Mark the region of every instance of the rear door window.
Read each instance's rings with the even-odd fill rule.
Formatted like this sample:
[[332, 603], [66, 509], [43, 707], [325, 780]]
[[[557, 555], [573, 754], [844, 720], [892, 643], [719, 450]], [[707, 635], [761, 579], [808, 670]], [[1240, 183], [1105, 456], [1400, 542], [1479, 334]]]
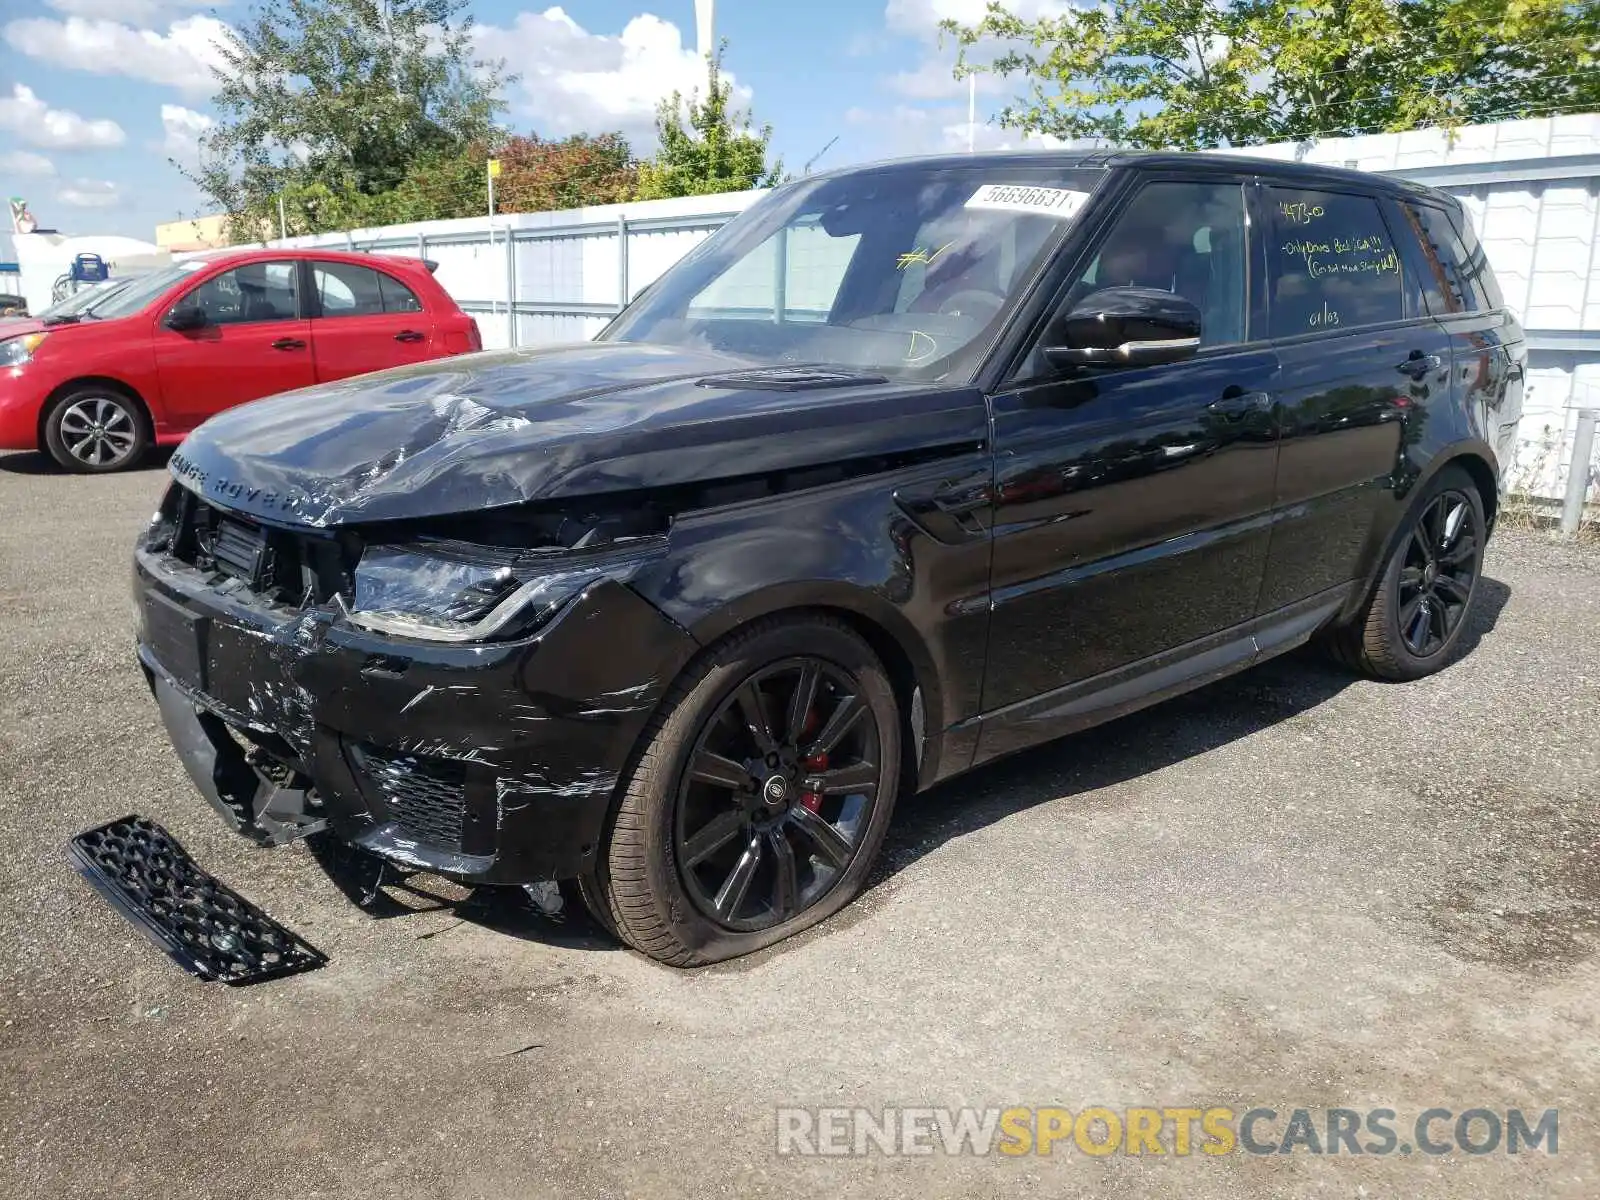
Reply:
[[313, 266], [313, 275], [323, 318], [333, 318], [382, 314], [384, 310], [378, 272], [365, 267], [342, 263], [316, 262]]
[[316, 261], [311, 265], [323, 318], [378, 315], [386, 313], [413, 313], [422, 311], [422, 304], [413, 292], [397, 280], [383, 272], [356, 264], [335, 262]]
[[1269, 243], [1270, 335], [1278, 339], [1406, 319], [1406, 292], [1401, 263], [1376, 200], [1368, 196], [1320, 190], [1273, 187], [1267, 188], [1272, 234]]

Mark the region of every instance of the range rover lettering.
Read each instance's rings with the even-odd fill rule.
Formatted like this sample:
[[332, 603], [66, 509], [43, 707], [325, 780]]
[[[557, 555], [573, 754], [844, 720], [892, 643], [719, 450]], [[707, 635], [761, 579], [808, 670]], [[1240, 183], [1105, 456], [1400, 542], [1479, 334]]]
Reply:
[[1461, 650], [1520, 410], [1524, 346], [1459, 202], [1434, 190], [1354, 172], [1219, 156], [1037, 153], [914, 160], [814, 176], [780, 187], [669, 270], [590, 343], [449, 358], [295, 392], [222, 413], [195, 430], [172, 460], [173, 480], [136, 553], [137, 648], [167, 728], [198, 789], [233, 828], [267, 845], [319, 831], [405, 865], [484, 885], [573, 881], [598, 920], [639, 951], [675, 965], [708, 963], [766, 946], [835, 912], [862, 889], [898, 799], [983, 763], [1139, 708], [1316, 639], [1369, 676], [1406, 681], [1443, 668]]

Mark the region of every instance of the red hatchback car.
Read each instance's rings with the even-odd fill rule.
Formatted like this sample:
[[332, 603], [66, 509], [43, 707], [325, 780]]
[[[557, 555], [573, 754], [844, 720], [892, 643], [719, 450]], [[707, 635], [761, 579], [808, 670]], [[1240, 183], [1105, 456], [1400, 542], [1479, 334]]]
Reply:
[[199, 256], [135, 280], [87, 314], [0, 326], [0, 449], [40, 449], [71, 471], [108, 472], [131, 466], [153, 445], [175, 444], [203, 420], [227, 408], [273, 394], [386, 368], [482, 349], [480, 330], [432, 277], [432, 264], [416, 259], [314, 250], [264, 250]]

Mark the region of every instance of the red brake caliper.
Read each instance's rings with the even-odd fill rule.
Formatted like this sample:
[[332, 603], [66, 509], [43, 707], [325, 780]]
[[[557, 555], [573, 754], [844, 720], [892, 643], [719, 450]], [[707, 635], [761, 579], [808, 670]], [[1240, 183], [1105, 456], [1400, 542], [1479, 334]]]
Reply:
[[[802, 764], [807, 771], [816, 772], [824, 771], [828, 768], [829, 758], [828, 753], [824, 752], [802, 759]], [[800, 805], [815, 814], [819, 811], [823, 797], [821, 793], [806, 791], [800, 796]], [[803, 734], [808, 735], [814, 732], [819, 720], [817, 712], [814, 708], [807, 716], [803, 729]]]

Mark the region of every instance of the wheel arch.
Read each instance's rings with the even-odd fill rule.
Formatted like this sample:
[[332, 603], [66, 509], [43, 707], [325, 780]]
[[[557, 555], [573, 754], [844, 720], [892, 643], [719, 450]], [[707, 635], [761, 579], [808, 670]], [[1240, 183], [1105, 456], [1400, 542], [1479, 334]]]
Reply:
[[775, 617], [816, 615], [831, 617], [846, 624], [871, 647], [887, 671], [898, 702], [902, 732], [903, 782], [911, 793], [937, 778], [941, 731], [946, 723], [939, 671], [926, 644], [909, 621], [892, 603], [870, 590], [837, 583], [779, 585], [723, 606], [697, 623], [689, 632], [701, 645], [709, 647], [753, 622]]
[[1406, 528], [1406, 517], [1410, 512], [1416, 495], [1429, 486], [1440, 473], [1453, 466], [1460, 466], [1472, 480], [1483, 504], [1487, 532], [1492, 533], [1498, 506], [1498, 479], [1492, 451], [1484, 441], [1468, 440], [1447, 447], [1434, 454], [1403, 491], [1397, 493], [1394, 520], [1368, 561], [1359, 586], [1352, 588], [1350, 597], [1340, 612], [1337, 621], [1341, 623], [1352, 618], [1365, 606]]
[[148, 403], [135, 387], [118, 378], [104, 375], [85, 375], [75, 377], [61, 384], [50, 392], [40, 406], [36, 427], [37, 447], [41, 453], [46, 453], [45, 429], [47, 421], [59, 401], [75, 391], [90, 387], [101, 387], [114, 391], [135, 403], [145, 423], [147, 433], [153, 441], [155, 431], [154, 414]]
[[1500, 485], [1495, 469], [1486, 453], [1473, 449], [1462, 452], [1440, 465], [1440, 469], [1456, 463], [1465, 468], [1479, 491], [1485, 514], [1486, 532], [1492, 534], [1498, 513]]

